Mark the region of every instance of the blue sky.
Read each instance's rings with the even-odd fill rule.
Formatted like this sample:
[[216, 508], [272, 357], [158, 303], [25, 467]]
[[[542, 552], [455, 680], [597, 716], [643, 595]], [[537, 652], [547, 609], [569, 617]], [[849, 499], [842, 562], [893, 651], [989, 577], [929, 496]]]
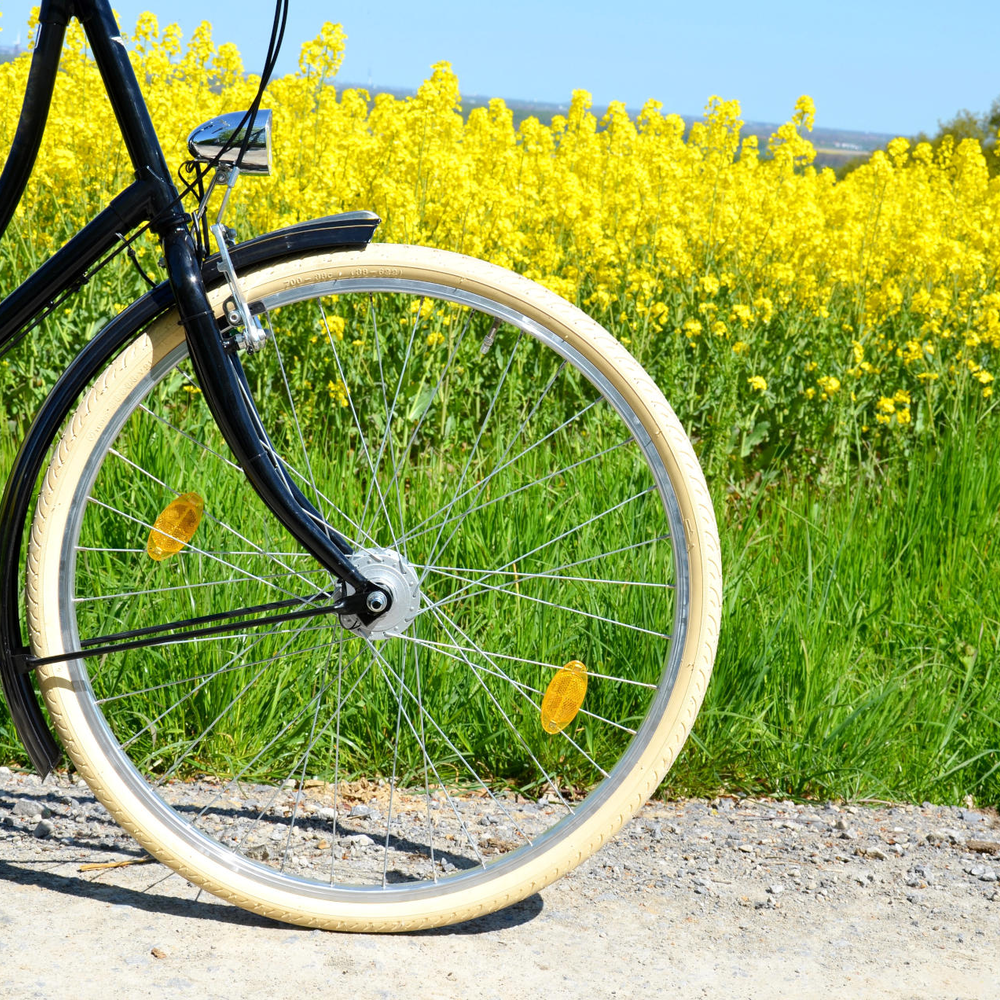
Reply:
[[[799, 94], [809, 93], [817, 103], [817, 125], [906, 135], [928, 131], [963, 107], [982, 112], [1000, 92], [997, 55], [1000, 20], [995, 5], [977, 0], [953, 0], [949, 3], [846, 0], [837, 3], [695, 2], [516, 0], [487, 4], [438, 0], [338, 4], [293, 0], [281, 70], [293, 71], [301, 42], [315, 35], [324, 20], [341, 21], [349, 37], [341, 80], [393, 87], [416, 87], [436, 60], [451, 60], [465, 93], [565, 103], [574, 87], [590, 90], [599, 109], [615, 98], [635, 108], [652, 96], [670, 112], [698, 114], [711, 94], [740, 99], [745, 120], [776, 122], [787, 119]], [[131, 28], [139, 11], [152, 10], [162, 22], [177, 21], [187, 33], [204, 18], [212, 20], [216, 40], [236, 42], [248, 68], [259, 69], [273, 12], [272, 0], [250, 0], [218, 5], [195, 0], [118, 0], [114, 4], [124, 27]], [[31, 5], [23, 0], [0, 0], [0, 44], [13, 45]]]

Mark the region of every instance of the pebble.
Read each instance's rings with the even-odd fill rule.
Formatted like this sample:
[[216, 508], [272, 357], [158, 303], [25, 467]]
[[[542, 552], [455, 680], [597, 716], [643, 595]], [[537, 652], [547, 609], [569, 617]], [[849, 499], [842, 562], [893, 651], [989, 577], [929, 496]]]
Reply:
[[39, 839], [46, 839], [52, 836], [54, 829], [54, 824], [49, 819], [41, 819], [38, 823], [33, 832], [34, 836]]
[[12, 814], [16, 816], [22, 816], [30, 819], [36, 817], [48, 819], [52, 814], [49, 809], [41, 805], [36, 801], [29, 798], [17, 800], [12, 809]]
[[[993, 916], [1000, 898], [1000, 863], [976, 845], [1000, 840], [1000, 824], [991, 812], [959, 815], [959, 810], [939, 807], [878, 809], [835, 804], [813, 805], [724, 797], [717, 800], [653, 803], [576, 876], [583, 891], [606, 889], [616, 897], [665, 894], [688, 899], [687, 906], [710, 915], [732, 905], [798, 917], [819, 906], [847, 909], [864, 894], [880, 906], [948, 907], [946, 920], [958, 920], [972, 906], [986, 907]], [[351, 865], [364, 872], [381, 871], [386, 822], [374, 798], [366, 804], [322, 790], [297, 793], [294, 782], [275, 799], [272, 789], [247, 784], [219, 813], [202, 821], [208, 833], [225, 838], [231, 830], [230, 810], [260, 822], [242, 853], [272, 867], [285, 862], [299, 872], [336, 867], [337, 877]], [[65, 849], [129, 848], [89, 792], [64, 779], [30, 787], [26, 777], [7, 768], [0, 776], [0, 811], [8, 807], [3, 841], [20, 844], [25, 856], [52, 858], [43, 852]], [[537, 804], [513, 795], [496, 800], [439, 793], [435, 800], [439, 874], [457, 871], [471, 855], [468, 832], [488, 862], [517, 841], [519, 823], [532, 834], [550, 821], [557, 798], [544, 794]], [[426, 831], [427, 815], [403, 797], [392, 809], [392, 835], [419, 846]], [[187, 807], [219, 795], [219, 786], [187, 781], [176, 785], [176, 801]], [[333, 836], [333, 822], [349, 818], [362, 822]], [[287, 859], [284, 854], [292, 810], [299, 809]], [[427, 865], [416, 850], [395, 864]], [[453, 821], [450, 805], [461, 807], [467, 821], [464, 827]], [[975, 923], [962, 926], [969, 942]], [[982, 892], [968, 893], [978, 880]], [[905, 921], [922, 914], [908, 910]], [[961, 822], [967, 835], [952, 828]]]

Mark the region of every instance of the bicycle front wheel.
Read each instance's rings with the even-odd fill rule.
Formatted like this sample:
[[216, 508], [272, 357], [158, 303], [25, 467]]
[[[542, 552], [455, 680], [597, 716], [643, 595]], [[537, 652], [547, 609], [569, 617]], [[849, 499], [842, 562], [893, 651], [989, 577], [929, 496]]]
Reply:
[[[240, 279], [270, 338], [264, 352], [245, 358], [246, 378], [275, 451], [321, 517], [349, 541], [358, 565], [393, 591], [393, 607], [371, 632], [331, 613], [336, 581], [282, 533], [234, 465], [204, 402], [174, 313], [155, 321], [98, 379], [67, 427], [45, 479], [30, 537], [27, 600], [32, 646], [49, 712], [75, 765], [117, 820], [151, 853], [196, 885], [261, 914], [311, 926], [358, 930], [395, 930], [449, 923], [488, 912], [535, 892], [591, 854], [655, 791], [692, 727], [715, 654], [722, 587], [712, 506], [692, 448], [660, 391], [619, 343], [580, 311], [538, 285], [480, 261], [429, 249], [375, 244], [361, 251], [311, 254], [259, 267]], [[196, 529], [156, 520], [169, 506], [204, 512]]]

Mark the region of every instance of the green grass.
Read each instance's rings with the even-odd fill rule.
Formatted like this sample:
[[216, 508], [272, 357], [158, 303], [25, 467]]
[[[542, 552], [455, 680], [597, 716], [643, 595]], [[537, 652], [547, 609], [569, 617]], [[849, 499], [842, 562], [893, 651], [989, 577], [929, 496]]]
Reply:
[[[990, 417], [956, 413], [947, 430], [885, 467], [866, 457], [824, 476], [790, 475], [772, 461], [770, 477], [735, 486], [713, 482], [723, 550], [726, 599], [715, 675], [692, 738], [665, 784], [664, 794], [740, 791], [795, 796], [959, 801], [970, 793], [985, 804], [1000, 801], [1000, 684], [995, 667], [1000, 624], [992, 546], [1000, 531], [1000, 467], [992, 455]], [[291, 657], [272, 673], [269, 688], [255, 689], [200, 748], [193, 766], [220, 772], [244, 767], [281, 730], [279, 765], [291, 770], [310, 734], [312, 715], [300, 712], [333, 665], [304, 677]], [[500, 780], [518, 783], [517, 754], [508, 754], [486, 699], [472, 700], [444, 671], [425, 678], [446, 727], [460, 733], [456, 748], [438, 747], [441, 762], [458, 751]], [[467, 384], [446, 386], [425, 428], [425, 456], [404, 488], [415, 509], [435, 503], [464, 459], [446, 447], [460, 420], [480, 421]], [[395, 704], [384, 684], [353, 702], [343, 716], [346, 770], [392, 770], [389, 738], [397, 724]], [[486, 553], [516, 532], [527, 548], [558, 528], [560, 492], [552, 488], [544, 501], [511, 502], [474, 521], [460, 543]], [[226, 673], [189, 700], [187, 716], [158, 720], [140, 753], [167, 759], [253, 679], [252, 667]], [[132, 458], [168, 479], [190, 487], [198, 462], [183, 447], [145, 429], [129, 442]], [[526, 613], [507, 624], [511, 643], [528, 635], [543, 660], [571, 654], [567, 637], [553, 634], [542, 615]], [[126, 656], [99, 680], [112, 692], [126, 671], [135, 679], [172, 677], [172, 653], [146, 652]], [[307, 337], [288, 370], [294, 384], [311, 381], [323, 405], [337, 370], [312, 357]], [[121, 468], [121, 484], [113, 489], [127, 508], [154, 512], [163, 501], [158, 491]], [[0, 464], [9, 469], [30, 399], [7, 396]], [[558, 489], [598, 496], [599, 475], [625, 477], [629, 466], [605, 463], [598, 469], [584, 467]], [[101, 605], [96, 632], [118, 629], [155, 612], [139, 601], [127, 606]], [[240, 476], [221, 470], [211, 476], [211, 506], [236, 510]], [[571, 641], [592, 664], [615, 639], [596, 626]], [[407, 414], [420, 413], [432, 370], [417, 368], [403, 398]], [[190, 429], [206, 422], [179, 380], [168, 389], [181, 403], [169, 402]], [[0, 760], [26, 764], [6, 715], [0, 708]], [[544, 455], [553, 468], [573, 462], [579, 441], [565, 434]], [[347, 487], [357, 475], [357, 453], [344, 467], [329, 466], [323, 477]], [[570, 383], [552, 411], [576, 409], [579, 388]], [[107, 578], [126, 571], [110, 557], [93, 555]], [[547, 371], [524, 368], [511, 376], [543, 385]], [[28, 386], [36, 370], [22, 361], [19, 376], [18, 387]], [[400, 765], [415, 780], [420, 774], [418, 754]], [[498, 378], [499, 353], [480, 374], [486, 380]], [[598, 706], [611, 696], [597, 684], [592, 696]], [[256, 392], [280, 394], [276, 383], [255, 385]], [[579, 737], [589, 747], [594, 734], [581, 722]], [[519, 475], [542, 476], [541, 466], [518, 469]], [[146, 707], [151, 720], [158, 711], [155, 696]], [[645, 651], [638, 645], [628, 654], [641, 661]], [[568, 781], [585, 782], [583, 771], [568, 775]], [[37, 344], [21, 350], [38, 360]], [[328, 715], [334, 694], [332, 689], [322, 707]], [[215, 609], [192, 605], [191, 615]], [[242, 601], [260, 600], [249, 588]]]
[[[650, 542], [669, 530], [636, 449], [605, 403], [593, 408], [595, 389], [560, 359], [509, 329], [499, 332], [492, 352], [480, 350], [493, 319], [450, 306], [425, 317], [412, 354], [406, 347], [413, 315], [406, 300], [402, 313], [384, 315], [382, 363], [372, 368], [371, 353], [344, 339], [335, 365], [312, 312], [292, 304], [272, 320], [279, 339], [290, 338], [280, 356], [276, 344], [247, 367], [277, 448], [297, 465], [324, 486], [325, 505], [335, 498], [343, 523], [360, 522], [368, 500], [368, 464], [352, 411], [356, 407], [369, 449], [381, 440], [389, 404], [371, 383], [399, 386], [398, 416], [383, 471], [405, 455], [407, 463], [386, 491], [384, 504], [392, 522], [400, 505], [408, 511], [409, 556], [418, 568], [431, 559], [460, 573], [433, 572], [423, 591], [446, 606], [445, 621], [426, 614], [414, 628], [424, 646], [418, 675], [413, 643], [389, 639], [374, 662], [366, 645], [322, 618], [301, 632], [252, 633], [196, 645], [166, 646], [94, 658], [89, 677], [110, 726], [130, 742], [130, 756], [142, 767], [169, 773], [186, 753], [183, 770], [269, 779], [297, 773], [303, 748], [317, 738], [308, 763], [310, 775], [399, 774], [403, 781], [421, 781], [423, 764], [411, 717], [401, 720], [395, 693], [403, 683], [431, 706], [424, 735], [442, 780], [468, 780], [469, 770], [527, 790], [542, 780], [533, 762], [575, 789], [597, 778], [581, 748], [610, 768], [628, 737], [623, 729], [594, 723], [604, 714], [627, 726], [643, 716], [650, 687], [615, 685], [600, 672], [626, 670], [630, 680], [652, 686], [663, 670], [666, 644], [604, 619], [670, 627], [669, 547], [660, 539], [631, 554], [628, 569], [658, 590], [545, 576], [544, 571], [581, 564], [606, 582], [624, 574], [619, 559], [601, 553], [637, 538]], [[289, 568], [278, 588], [319, 586], [293, 577], [290, 569], [314, 572], [312, 559], [295, 554], [234, 468], [220, 458], [226, 449], [199, 393], [175, 371], [146, 400], [125, 427], [87, 494], [97, 503], [70, 502], [83, 516], [74, 580], [80, 636], [86, 638], [273, 600], [275, 574]], [[552, 668], [576, 658], [593, 671], [585, 712], [572, 725], [576, 748], [543, 732], [537, 706]], [[171, 497], [170, 486], [204, 496], [207, 514], [192, 548], [160, 564], [143, 554], [148, 525]], [[484, 670], [472, 669], [447, 651], [464, 635], [475, 635], [495, 657]], [[366, 297], [323, 304], [327, 313], [359, 307], [347, 327], [370, 346], [376, 331], [365, 325], [372, 303]], [[513, 570], [477, 595], [472, 567], [511, 568], [498, 553], [514, 554]], [[459, 385], [430, 396], [453, 337]], [[465, 484], [469, 513], [455, 537], [447, 502]], [[342, 371], [351, 390], [352, 408], [331, 404], [326, 388]], [[493, 388], [511, 379], [510, 408], [492, 406]], [[368, 545], [394, 545], [379, 517]], [[294, 415], [283, 402], [285, 375], [300, 397]], [[256, 545], [282, 555], [274, 563], [244, 551]], [[596, 615], [586, 618], [560, 609], [579, 607]], [[531, 387], [554, 386], [559, 390], [538, 394]]]
[[706, 793], [714, 788], [797, 796], [956, 801], [971, 793], [978, 801], [994, 804], [1000, 799], [1000, 677], [997, 667], [1000, 603], [995, 584], [995, 541], [1000, 533], [1000, 468], [988, 449], [987, 436], [968, 433], [875, 478], [857, 476], [850, 488], [834, 491], [777, 480], [750, 496], [719, 503], [726, 583], [722, 638], [714, 677], [693, 738], [670, 779], [672, 789]]

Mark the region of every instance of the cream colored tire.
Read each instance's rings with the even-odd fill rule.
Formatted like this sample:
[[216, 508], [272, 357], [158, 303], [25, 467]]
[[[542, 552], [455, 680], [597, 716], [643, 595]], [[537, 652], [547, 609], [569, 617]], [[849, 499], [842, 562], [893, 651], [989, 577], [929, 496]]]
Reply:
[[[166, 765], [148, 758], [148, 771], [137, 766], [135, 746], [123, 751], [121, 744], [129, 744], [117, 716], [111, 717], [109, 709], [132, 704], [139, 719], [142, 694], [139, 687], [129, 696], [107, 689], [114, 653], [97, 658], [64, 656], [78, 650], [91, 633], [82, 634], [88, 608], [123, 604], [100, 590], [129, 572], [125, 559], [142, 559], [137, 546], [119, 546], [133, 551], [119, 554], [111, 545], [101, 556], [103, 569], [91, 571], [93, 548], [82, 543], [92, 530], [91, 521], [120, 519], [125, 532], [130, 516], [143, 532], [148, 529], [149, 514], [134, 515], [135, 507], [121, 513], [119, 519], [115, 502], [101, 508], [95, 493], [108, 489], [105, 500], [113, 493], [111, 483], [116, 481], [119, 498], [128, 481], [137, 494], [129, 494], [131, 504], [154, 478], [158, 483], [170, 470], [144, 473], [135, 461], [128, 478], [118, 470], [123, 454], [146, 455], [132, 424], [164, 440], [164, 447], [187, 448], [180, 434], [172, 435], [168, 425], [179, 423], [182, 406], [196, 405], [198, 393], [174, 373], [173, 363], [184, 353], [181, 329], [173, 312], [154, 322], [107, 368], [73, 414], [47, 471], [32, 526], [27, 579], [27, 608], [32, 648], [35, 657], [64, 657], [38, 669], [39, 680], [52, 720], [77, 771], [115, 818], [146, 850], [195, 885], [258, 914], [312, 927], [354, 931], [399, 931], [462, 921], [498, 909], [536, 892], [583, 861], [608, 840], [657, 788], [687, 738], [706, 691], [717, 643], [721, 602], [719, 547], [712, 505], [696, 457], [678, 420], [652, 380], [614, 337], [563, 299], [524, 278], [475, 259], [424, 248], [374, 244], [361, 251], [314, 253], [258, 267], [240, 277], [248, 300], [264, 304], [266, 316], [277, 316], [271, 325], [280, 333], [282, 310], [295, 317], [317, 302], [318, 329], [336, 329], [328, 310], [345, 309], [347, 331], [342, 342], [328, 335], [331, 351], [349, 352], [353, 318], [361, 323], [362, 307], [350, 312], [355, 291], [359, 302], [387, 303], [398, 288], [418, 296], [413, 302], [431, 302], [428, 296], [439, 295], [417, 336], [411, 336], [411, 360], [398, 360], [401, 373], [418, 358], [428, 371], [436, 370], [433, 350], [448, 351], [452, 333], [460, 325], [446, 326], [454, 304], [454, 314], [463, 322], [468, 317], [474, 342], [466, 354], [463, 340], [453, 356], [466, 378], [472, 365], [492, 363], [498, 372], [507, 351], [519, 360], [518, 350], [526, 352], [527, 362], [519, 369], [520, 386], [537, 385], [540, 396], [537, 415], [546, 412], [555, 394], [546, 394], [531, 372], [551, 372], [553, 379], [573, 379], [572, 388], [584, 399], [594, 398], [593, 408], [577, 419], [577, 428], [567, 447], [583, 447], [594, 435], [588, 422], [602, 409], [609, 425], [625, 412], [631, 423], [615, 438], [609, 433], [610, 451], [579, 466], [559, 469], [559, 477], [534, 473], [538, 482], [505, 500], [511, 519], [524, 526], [512, 532], [515, 546], [522, 530], [530, 533], [535, 527], [521, 517], [535, 508], [541, 521], [549, 514], [548, 502], [517, 508], [523, 494], [532, 490], [547, 497], [558, 484], [559, 498], [553, 516], [561, 517], [564, 504], [597, 502], [573, 483], [594, 483], [597, 479], [574, 479], [588, 474], [597, 461], [607, 470], [610, 507], [621, 501], [621, 511], [641, 506], [642, 518], [634, 518], [646, 532], [646, 522], [659, 515], [648, 504], [655, 503], [668, 527], [654, 538], [633, 545], [632, 553], [614, 556], [619, 540], [608, 538], [606, 549], [588, 565], [600, 565], [608, 579], [584, 591], [580, 579], [588, 571], [586, 562], [572, 572], [562, 571], [571, 580], [556, 583], [555, 568], [573, 562], [568, 554], [532, 576], [525, 568], [533, 557], [531, 553], [511, 570], [508, 558], [498, 551], [494, 585], [465, 601], [456, 598], [456, 585], [436, 576], [444, 568], [428, 565], [427, 590], [420, 592], [427, 607], [435, 610], [420, 614], [416, 624], [405, 627], [429, 649], [440, 650], [458, 662], [458, 656], [447, 651], [443, 635], [456, 641], [461, 634], [470, 641], [464, 656], [471, 679], [467, 682], [476, 691], [505, 694], [500, 678], [510, 672], [510, 687], [516, 687], [511, 704], [522, 706], [538, 701], [541, 688], [527, 680], [519, 681], [521, 665], [513, 655], [493, 652], [516, 642], [513, 625], [493, 639], [492, 627], [501, 628], [497, 607], [510, 608], [510, 615], [531, 616], [523, 609], [545, 603], [538, 595], [580, 593], [580, 609], [559, 606], [564, 597], [553, 599], [540, 620], [551, 624], [532, 634], [533, 647], [519, 654], [523, 657], [524, 678], [530, 669], [543, 669], [534, 660], [549, 662], [544, 656], [532, 655], [543, 641], [556, 650], [561, 636], [573, 634], [581, 648], [601, 633], [600, 646], [595, 646], [589, 666], [595, 698], [615, 685], [629, 683], [628, 692], [640, 687], [647, 717], [627, 726], [593, 713], [584, 719], [589, 702], [563, 733], [546, 741], [537, 735], [527, 707], [515, 728], [513, 709], [497, 707], [496, 721], [503, 734], [503, 718], [510, 716], [510, 748], [522, 741], [537, 757], [533, 764], [525, 749], [526, 774], [534, 768], [550, 782], [549, 799], [555, 802], [551, 820], [536, 805], [532, 822], [549, 823], [540, 833], [520, 833], [522, 839], [508, 852], [482, 858], [466, 870], [434, 870], [425, 880], [388, 883], [375, 875], [371, 884], [351, 885], [339, 878], [333, 886], [310, 867], [291, 869], [288, 849], [279, 866], [249, 856], [223, 839], [217, 828], [188, 823], [187, 814], [174, 808], [169, 793], [157, 784], [157, 768]], [[351, 643], [364, 653], [375, 646], [385, 653], [372, 654], [383, 684], [400, 706], [396, 720], [396, 740], [415, 741], [426, 759], [432, 739], [439, 739], [430, 729], [438, 716], [417, 702], [417, 684], [408, 679], [406, 659], [390, 660], [409, 639], [409, 634], [389, 634], [377, 644], [336, 630], [335, 621], [325, 641], [340, 650]], [[597, 759], [598, 750], [586, 751], [594, 757], [593, 763], [609, 775], [584, 794], [578, 787], [573, 793], [552, 775], [547, 755], [553, 738], [563, 741], [567, 758], [586, 736], [586, 725], [599, 735], [587, 747], [616, 745], [602, 727], [616, 724], [618, 729], [635, 729], [637, 733], [614, 758]], [[464, 757], [448, 754], [457, 777], [454, 787], [441, 775], [436, 799], [449, 807], [438, 809], [439, 819], [428, 819], [429, 839], [453, 819], [444, 815], [448, 810], [462, 817], [467, 800], [478, 795], [490, 808], [511, 816], [512, 828], [519, 828], [522, 804], [510, 794], [478, 790], [479, 765], [468, 763], [469, 775], [461, 775]], [[618, 634], [633, 660], [636, 631], [643, 633], [643, 641], [657, 645], [649, 659], [661, 672], [647, 697], [644, 687], [608, 665], [604, 676], [594, 663], [613, 664]], [[653, 571], [633, 583], [644, 588], [642, 597], [632, 597], [614, 574], [646, 573], [643, 552], [654, 546], [658, 553], [668, 532], [671, 542], [670, 582], [662, 585]], [[201, 590], [191, 581], [195, 572], [216, 574], [207, 557], [191, 558], [172, 587], [191, 588], [183, 594], [192, 598], [212, 588], [200, 579]], [[386, 519], [393, 519], [398, 506], [400, 537], [403, 535], [403, 506], [410, 495], [386, 477], [380, 482], [381, 465], [372, 473], [372, 482], [387, 483]], [[640, 622], [609, 620], [594, 611], [602, 603], [605, 590], [614, 590], [615, 607], [640, 607], [644, 616]], [[349, 386], [350, 407], [339, 404], [337, 385], [331, 377], [329, 421], [348, 420], [348, 410], [363, 406], [365, 397], [356, 382]], [[640, 501], [631, 499], [611, 470], [651, 468]], [[274, 364], [273, 358], [284, 357], [283, 375], [292, 382], [293, 355], [277, 353], [272, 343], [254, 360], [244, 360], [253, 382], [256, 365]], [[417, 836], [410, 830], [407, 849], [414, 858], [414, 873], [441, 864], [432, 850], [425, 858], [411, 842]], [[452, 847], [457, 859], [463, 849], [472, 856], [491, 849], [489, 837], [469, 833], [468, 843]], [[509, 426], [501, 423], [500, 407], [508, 404], [501, 394], [514, 377], [491, 374], [499, 382], [495, 417], [488, 413], [483, 426]], [[219, 464], [218, 481], [230, 473], [218, 453], [214, 437], [211, 453], [205, 448], [191, 453], [201, 457], [200, 465]], [[389, 855], [403, 839], [387, 829], [382, 863], [384, 873], [390, 866], [409, 863]], [[372, 775], [373, 786], [404, 800], [402, 787], [397, 790], [387, 764], [379, 776]], [[481, 636], [467, 637], [473, 612], [465, 609], [477, 601], [491, 602], [483, 611]], [[289, 765], [285, 776], [298, 783], [301, 776], [309, 776], [316, 763], [308, 757]], [[393, 333], [388, 326], [357, 338], [356, 352], [370, 349], [373, 338], [385, 343]], [[314, 456], [321, 452], [313, 441], [320, 440], [326, 422], [314, 417], [316, 429], [301, 433], [303, 452], [308, 439]], [[581, 513], [581, 523], [568, 538], [581, 545], [580, 536], [601, 537]], [[526, 427], [536, 417], [514, 397], [508, 405]], [[504, 482], [503, 462], [518, 450], [509, 447], [491, 468], [495, 483]], [[325, 724], [332, 733], [332, 720], [320, 715], [321, 695], [316, 695], [313, 733]], [[180, 402], [163, 403], [162, 413], [170, 417], [153, 423], [146, 411], [159, 406], [169, 393]], [[143, 625], [155, 614], [158, 596], [144, 598]], [[144, 654], [140, 649], [120, 655], [140, 671]], [[418, 458], [421, 463], [433, 461], [426, 456], [449, 448], [446, 437]], [[455, 456], [487, 447], [470, 431], [470, 444]], [[494, 640], [475, 665], [468, 651]], [[298, 836], [294, 835], [295, 813], [280, 820], [289, 829], [289, 844]], [[266, 425], [271, 399], [279, 395], [257, 399]], [[495, 345], [488, 339], [494, 317], [502, 321]], [[616, 509], [604, 521], [624, 524], [628, 519]], [[381, 390], [385, 411], [396, 405], [391, 392]], [[201, 737], [198, 754], [217, 736], [214, 730]], [[324, 787], [337, 793], [343, 773], [329, 780]], [[483, 521], [484, 539], [503, 525]], [[490, 698], [483, 694], [481, 710], [490, 722]], [[359, 479], [365, 477], [360, 448], [355, 452]], [[425, 791], [435, 782], [425, 759]], [[156, 650], [155, 657], [170, 657], [175, 646]], [[410, 544], [413, 566], [424, 566], [413, 554], [419, 534]], [[221, 311], [223, 292], [213, 292], [213, 304]], [[432, 653], [427, 654], [424, 676], [431, 677]], [[664, 595], [664, 610], [646, 592]], [[469, 520], [488, 516], [478, 509], [465, 516]], [[446, 567], [448, 573], [473, 572], [465, 567]], [[405, 795], [420, 800], [420, 789], [410, 788]], [[542, 776], [533, 787], [537, 793], [547, 787]], [[414, 403], [409, 417], [411, 427], [420, 408]], [[179, 493], [187, 484], [164, 483]], [[521, 463], [536, 462], [540, 448]], [[153, 573], [145, 562], [135, 573]], [[392, 328], [411, 334], [401, 321]], [[229, 777], [214, 772], [225, 788]], [[443, 528], [436, 543], [447, 545]], [[392, 806], [383, 820], [392, 825]], [[457, 479], [461, 466], [449, 465]], [[334, 767], [334, 756], [326, 757], [326, 766]], [[557, 538], [550, 547], [570, 544]], [[423, 317], [421, 304], [410, 311]], [[417, 723], [427, 719], [418, 738]], [[439, 343], [434, 328], [445, 331]], [[249, 510], [256, 501], [251, 497], [245, 502]], [[394, 380], [383, 372], [383, 384]], [[152, 718], [156, 712], [152, 707], [144, 717]], [[448, 662], [453, 671], [464, 665]], [[216, 530], [214, 523], [198, 531]], [[426, 803], [429, 816], [435, 800]], [[670, 619], [665, 625], [658, 620], [664, 615]], [[186, 660], [178, 655], [179, 670]], [[258, 826], [270, 821], [257, 817]], [[335, 825], [332, 836], [342, 836]], [[276, 374], [273, 385], [283, 384]], [[375, 834], [375, 849], [382, 843]], [[310, 398], [325, 397], [314, 391]], [[281, 419], [281, 427], [293, 424]]]

